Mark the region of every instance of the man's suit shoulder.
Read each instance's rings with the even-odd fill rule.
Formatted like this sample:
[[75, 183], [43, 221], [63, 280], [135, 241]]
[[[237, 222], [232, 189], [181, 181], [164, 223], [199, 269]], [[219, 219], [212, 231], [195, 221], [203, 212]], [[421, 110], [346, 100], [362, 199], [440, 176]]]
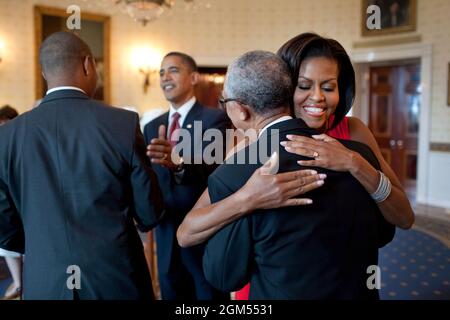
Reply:
[[47, 106], [52, 106], [58, 108], [64, 106], [59, 106], [59, 104], [63, 104], [68, 105], [76, 104], [76, 106], [79, 110], [80, 114], [83, 114], [83, 111], [88, 112], [92, 115], [97, 115], [97, 119], [105, 119], [106, 121], [110, 121], [113, 119], [119, 119], [123, 122], [129, 121], [133, 122], [140, 118], [137, 113], [132, 111], [126, 110], [121, 108], [106, 104], [101, 101], [96, 100], [92, 99], [73, 99], [70, 97], [65, 98], [47, 101], [42, 101], [41, 105], [30, 111], [28, 113], [32, 116], [36, 115], [43, 112], [48, 112]]
[[36, 110], [37, 109], [33, 109], [25, 112], [24, 112], [15, 118], [6, 122], [4, 125], [0, 126], [0, 130], [6, 130], [3, 132], [6, 132], [10, 130], [14, 130], [14, 128], [22, 125], [28, 118], [33, 116], [33, 114]]
[[107, 115], [105, 116], [116, 117], [122, 119], [129, 120], [139, 118], [138, 114], [135, 112], [124, 109], [117, 107], [105, 104], [99, 101], [93, 100], [89, 100], [89, 103], [98, 110], [98, 112]]
[[[221, 110], [214, 108], [207, 107], [197, 102], [188, 114], [188, 117], [191, 112], [198, 112], [198, 117], [193, 121], [202, 121], [204, 129], [211, 125], [224, 122], [225, 123], [229, 122], [228, 118], [225, 112]], [[144, 128], [144, 132], [148, 132], [148, 130], [157, 130], [160, 124], [167, 124], [169, 112], [165, 112], [165, 113], [152, 120], [147, 124], [146, 124]]]
[[200, 104], [198, 104], [201, 108], [204, 114], [205, 115], [213, 117], [221, 117], [226, 115], [224, 111], [219, 109], [215, 108], [208, 107]]
[[0, 126], [0, 137], [2, 137], [0, 140], [0, 146], [1, 148], [5, 147], [6, 149], [6, 144], [17, 143], [18, 139], [15, 136], [20, 132], [26, 130], [27, 126], [27, 122], [29, 118], [33, 116], [33, 110], [30, 110], [23, 113], [17, 117], [11, 120]]
[[[71, 124], [78, 126], [78, 124], [84, 123], [99, 130], [105, 130], [109, 133], [111, 138], [123, 145], [129, 145], [129, 141], [134, 140], [136, 130], [139, 126], [139, 115], [135, 112], [109, 105], [97, 100], [89, 99], [73, 99], [69, 98], [65, 99], [54, 100], [46, 102], [44, 101], [40, 106], [36, 108], [36, 111], [42, 113], [40, 117], [45, 116], [47, 112], [53, 112], [60, 107], [64, 108], [64, 105], [70, 105], [72, 110], [78, 110], [71, 114], [76, 118], [70, 120]], [[61, 113], [62, 121], [67, 117], [65, 113]]]
[[[166, 112], [161, 115], [155, 118], [149, 122], [145, 125], [143, 131], [145, 139], [148, 140], [157, 136], [158, 132], [159, 125], [162, 124], [168, 125], [166, 124], [169, 112]], [[149, 143], [149, 141], [146, 142]]]
[[207, 123], [227, 122], [229, 121], [227, 116], [225, 112], [221, 110], [220, 109], [207, 107], [199, 104], [201, 108], [202, 114], [202, 120], [209, 122]]
[[169, 112], [166, 112], [164, 113], [150, 121], [148, 124], [146, 124], [145, 128], [149, 127], [149, 128], [156, 125], [156, 124], [165, 123], [168, 116]]
[[208, 179], [208, 185], [213, 185], [218, 183], [229, 190], [233, 192], [239, 189], [262, 164], [259, 159], [255, 162], [253, 161], [249, 162], [250, 156], [250, 152], [254, 151], [247, 147], [234, 154], [223, 163], [215, 169]]
[[113, 133], [121, 133], [128, 132], [132, 135], [134, 135], [137, 126], [139, 126], [139, 115], [135, 112], [112, 106], [103, 103], [99, 101], [89, 100], [88, 105], [90, 108], [91, 113], [95, 118], [97, 122], [111, 129]]
[[[195, 121], [202, 121], [203, 129], [207, 129], [211, 127], [220, 129], [228, 124], [229, 120], [225, 112], [219, 109], [215, 108], [208, 107], [203, 105], [197, 101], [189, 112], [186, 118]], [[190, 118], [194, 116], [194, 119]]]

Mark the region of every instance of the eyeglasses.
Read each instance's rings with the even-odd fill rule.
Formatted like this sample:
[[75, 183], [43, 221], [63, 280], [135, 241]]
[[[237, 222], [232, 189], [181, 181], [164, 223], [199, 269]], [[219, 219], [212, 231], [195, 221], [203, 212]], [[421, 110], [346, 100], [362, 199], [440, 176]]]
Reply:
[[236, 98], [219, 98], [219, 105], [221, 109], [226, 111], [226, 103], [234, 101], [240, 103], [242, 103], [242, 101]]

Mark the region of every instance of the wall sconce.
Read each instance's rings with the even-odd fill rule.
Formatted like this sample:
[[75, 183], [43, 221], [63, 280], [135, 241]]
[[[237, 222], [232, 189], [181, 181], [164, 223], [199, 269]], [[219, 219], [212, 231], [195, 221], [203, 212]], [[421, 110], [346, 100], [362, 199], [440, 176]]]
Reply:
[[139, 68], [139, 72], [143, 74], [144, 75], [143, 92], [146, 94], [151, 83], [150, 79], [151, 75], [158, 72], [158, 70], [152, 70], [151, 68], [147, 67], [143, 68]]
[[152, 83], [151, 78], [153, 74], [157, 74], [160, 66], [160, 63], [162, 59], [162, 55], [154, 49], [147, 47], [137, 47], [132, 50], [131, 57], [131, 63], [135, 69], [137, 69], [144, 77], [143, 88], [143, 92], [147, 93], [148, 89]]

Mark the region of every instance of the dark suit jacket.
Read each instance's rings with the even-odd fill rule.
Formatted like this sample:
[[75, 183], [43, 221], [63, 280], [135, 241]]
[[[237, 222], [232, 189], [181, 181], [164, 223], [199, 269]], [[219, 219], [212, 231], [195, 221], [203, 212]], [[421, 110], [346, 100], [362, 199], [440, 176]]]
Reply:
[[[203, 142], [202, 137], [205, 130], [215, 128], [219, 130], [225, 135], [225, 130], [230, 127], [230, 122], [228, 117], [223, 111], [202, 106], [199, 102], [196, 102], [187, 115], [183, 123], [182, 129], [189, 131], [191, 138], [191, 150], [186, 150], [182, 155], [185, 162], [183, 175], [181, 181], [177, 181], [171, 170], [159, 165], [155, 165], [154, 169], [158, 177], [159, 184], [163, 193], [166, 213], [157, 230], [158, 254], [160, 272], [165, 273], [170, 269], [173, 257], [172, 253], [174, 246], [177, 246], [176, 231], [186, 215], [193, 207], [207, 186], [207, 180], [209, 175], [217, 168], [218, 164], [212, 164], [208, 165], [203, 162], [195, 161], [194, 157], [199, 157], [209, 142]], [[158, 138], [158, 129], [160, 125], [164, 125], [168, 128], [168, 119], [169, 111], [145, 125], [144, 134], [147, 145], [154, 138]], [[201, 257], [203, 246], [202, 245], [191, 248], [201, 252], [198, 263], [201, 270]], [[202, 130], [194, 132], [195, 127], [201, 123]]]
[[141, 242], [134, 223], [133, 218], [143, 231], [151, 229], [159, 221], [162, 210], [162, 200], [156, 177], [145, 154], [145, 148], [137, 114], [102, 104], [75, 90], [63, 90], [49, 94], [43, 100], [40, 106], [8, 123], [0, 128], [0, 247], [25, 253], [24, 276], [24, 299], [73, 299], [75, 294], [65, 285], [68, 278], [67, 268], [73, 264], [81, 269], [81, 289], [77, 292], [80, 299], [151, 299], [153, 295], [150, 278]]
[[[369, 276], [366, 272], [368, 266], [377, 264], [378, 247], [392, 240], [395, 228], [384, 220], [376, 204], [360, 183], [347, 172], [337, 172], [319, 168], [314, 168], [319, 172], [327, 173], [327, 178], [323, 186], [301, 197], [313, 198], [313, 205], [263, 210], [256, 211], [252, 214], [244, 217], [225, 227], [210, 239], [205, 249], [203, 265], [206, 278], [215, 287], [224, 291], [235, 291], [250, 281], [250, 299], [333, 299], [378, 298], [377, 290], [367, 290], [366, 281]], [[212, 204], [239, 190], [262, 162], [256, 164], [226, 164], [221, 166], [210, 176], [208, 186]], [[280, 129], [279, 138], [272, 135], [262, 135], [258, 142], [241, 151], [246, 154], [264, 146], [269, 150], [277, 150], [280, 141], [285, 141], [287, 134], [305, 135], [309, 136], [315, 132], [307, 127], [302, 120], [294, 119], [273, 125], [269, 130]], [[297, 161], [306, 158], [286, 152], [284, 148], [279, 147], [280, 172], [299, 170]], [[358, 152], [372, 164], [375, 168], [379, 169], [379, 163], [369, 147], [358, 142], [341, 140], [347, 148]]]

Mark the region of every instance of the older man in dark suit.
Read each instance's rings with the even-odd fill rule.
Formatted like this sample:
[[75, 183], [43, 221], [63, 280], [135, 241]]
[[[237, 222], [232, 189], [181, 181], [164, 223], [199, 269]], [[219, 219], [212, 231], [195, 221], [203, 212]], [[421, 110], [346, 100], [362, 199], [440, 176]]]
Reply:
[[[392, 239], [395, 228], [384, 220], [376, 204], [359, 182], [348, 173], [315, 168], [318, 172], [327, 174], [327, 182], [320, 188], [307, 193], [313, 201], [312, 205], [259, 210], [224, 227], [211, 238], [206, 246], [203, 263], [206, 278], [215, 287], [224, 291], [236, 291], [250, 281], [250, 299], [376, 299], [379, 293], [367, 286], [367, 268], [377, 265], [378, 247], [386, 238]], [[278, 146], [288, 134], [310, 136], [318, 132], [310, 128], [300, 119], [291, 119], [289, 106], [292, 95], [292, 82], [286, 66], [280, 58], [269, 52], [256, 51], [244, 54], [229, 66], [224, 88], [224, 101], [227, 112], [236, 127], [246, 130], [251, 129], [257, 130], [260, 136], [257, 141], [230, 158], [209, 177], [208, 188], [211, 202], [215, 203], [238, 191], [264, 162], [258, 155], [269, 155], [278, 150], [279, 162], [273, 168], [279, 168], [279, 173], [298, 170], [298, 160], [308, 159], [289, 152]], [[379, 163], [368, 146], [354, 141], [340, 141], [348, 148], [359, 153], [379, 170]]]
[[[194, 87], [198, 80], [199, 76], [196, 63], [189, 55], [179, 52], [171, 52], [166, 55], [161, 63], [160, 76], [160, 85], [166, 98], [170, 103], [170, 110], [145, 126], [144, 133], [148, 146], [148, 154], [154, 164], [154, 168], [164, 195], [164, 200], [166, 208], [166, 215], [156, 230], [158, 269], [162, 299], [175, 300], [186, 299], [195, 300], [226, 299], [227, 296], [212, 288], [204, 277], [201, 264], [203, 252], [203, 245], [194, 246], [189, 248], [181, 248], [178, 244], [176, 238], [176, 232], [184, 217], [194, 205], [206, 187], [209, 175], [223, 159], [223, 155], [215, 154], [215, 163], [205, 162], [203, 153], [208, 144], [203, 141], [203, 134], [209, 129], [218, 129], [224, 139], [226, 129], [230, 124], [229, 119], [223, 111], [203, 106], [197, 101], [194, 95]], [[172, 157], [172, 150], [179, 141], [188, 147], [180, 151], [182, 158]], [[185, 135], [181, 134], [183, 130]]]
[[40, 106], [0, 127], [0, 247], [25, 253], [23, 294], [25, 299], [153, 299], [152, 285], [141, 242], [135, 223], [142, 231], [147, 231], [157, 224], [162, 214], [162, 200], [156, 177], [145, 154], [144, 140], [139, 128], [138, 114], [109, 106], [91, 99], [96, 89], [97, 77], [94, 58], [88, 46], [76, 35], [66, 32], [59, 32], [47, 37], [40, 49], [40, 64], [49, 89]]

